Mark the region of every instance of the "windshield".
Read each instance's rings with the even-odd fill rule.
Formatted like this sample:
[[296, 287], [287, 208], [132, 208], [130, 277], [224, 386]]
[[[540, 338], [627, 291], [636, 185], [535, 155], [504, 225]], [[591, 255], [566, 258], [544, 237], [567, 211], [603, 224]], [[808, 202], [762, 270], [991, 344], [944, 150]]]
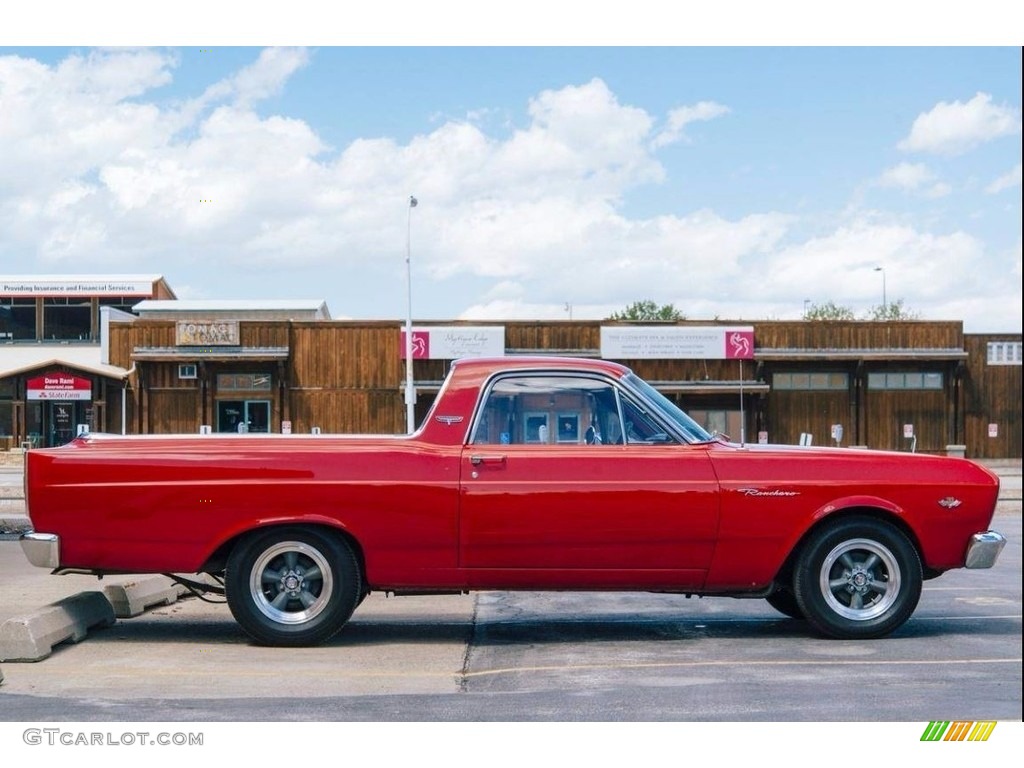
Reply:
[[657, 407], [662, 414], [672, 420], [690, 442], [707, 442], [713, 440], [712, 436], [676, 405], [644, 380], [632, 373], [628, 373], [623, 380], [636, 391], [640, 393], [650, 402]]

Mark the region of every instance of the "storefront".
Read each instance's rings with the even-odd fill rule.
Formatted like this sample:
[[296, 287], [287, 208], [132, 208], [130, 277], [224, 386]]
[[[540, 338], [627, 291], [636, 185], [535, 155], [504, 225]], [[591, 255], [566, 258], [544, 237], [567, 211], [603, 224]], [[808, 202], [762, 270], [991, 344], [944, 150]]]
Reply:
[[[112, 426], [107, 414], [108, 397], [118, 402], [124, 393], [124, 370], [113, 366], [83, 363], [81, 357], [98, 355], [97, 347], [66, 355], [70, 359], [51, 358], [14, 370], [0, 370], [0, 450], [15, 447], [49, 447], [63, 445], [83, 431], [111, 430]], [[21, 350], [23, 359], [27, 353], [34, 353], [36, 357], [48, 357], [46, 349]], [[119, 423], [115, 407], [112, 418]]]

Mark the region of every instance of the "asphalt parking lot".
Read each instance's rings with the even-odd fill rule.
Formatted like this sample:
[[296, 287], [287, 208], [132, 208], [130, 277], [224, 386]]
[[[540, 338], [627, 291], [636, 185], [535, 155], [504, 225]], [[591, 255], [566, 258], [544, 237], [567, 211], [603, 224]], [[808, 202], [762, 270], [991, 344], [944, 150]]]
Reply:
[[[390, 598], [371, 594], [342, 632], [323, 647], [297, 650], [256, 647], [238, 629], [226, 607], [188, 598], [90, 632], [82, 642], [58, 645], [47, 659], [32, 663], [0, 663], [0, 720], [7, 721], [766, 721], [1021, 720], [1021, 509], [1018, 468], [1016, 499], [1002, 502], [993, 526], [1009, 539], [994, 570], [952, 572], [927, 584], [915, 616], [892, 637], [871, 642], [818, 639], [802, 622], [782, 617], [761, 600], [699, 599], [642, 593], [619, 594], [486, 592], [463, 596]], [[27, 564], [13, 536], [0, 538], [0, 622], [70, 594], [103, 588], [104, 583], [85, 576], [54, 577]]]

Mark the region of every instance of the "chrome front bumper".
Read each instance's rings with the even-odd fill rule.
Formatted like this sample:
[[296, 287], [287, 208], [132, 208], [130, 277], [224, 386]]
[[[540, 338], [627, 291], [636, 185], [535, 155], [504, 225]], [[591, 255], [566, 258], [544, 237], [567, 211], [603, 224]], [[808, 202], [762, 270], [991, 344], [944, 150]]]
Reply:
[[987, 531], [974, 534], [968, 546], [966, 554], [965, 567], [971, 569], [977, 569], [992, 568], [1006, 543], [1005, 537], [995, 531]]
[[24, 553], [31, 564], [35, 566], [54, 569], [60, 567], [60, 540], [59, 535], [33, 532], [21, 535], [20, 542]]

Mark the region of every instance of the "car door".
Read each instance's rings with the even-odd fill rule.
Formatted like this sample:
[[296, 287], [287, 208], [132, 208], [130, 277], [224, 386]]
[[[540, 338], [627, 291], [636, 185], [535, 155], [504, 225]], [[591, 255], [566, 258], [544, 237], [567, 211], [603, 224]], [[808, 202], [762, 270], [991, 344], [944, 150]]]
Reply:
[[467, 569], [470, 584], [477, 587], [598, 588], [602, 587], [681, 588], [700, 586], [711, 561], [718, 519], [718, 486], [706, 448], [672, 440], [655, 419], [611, 381], [597, 376], [518, 373], [501, 377], [490, 385], [461, 460], [460, 501], [460, 567]]

